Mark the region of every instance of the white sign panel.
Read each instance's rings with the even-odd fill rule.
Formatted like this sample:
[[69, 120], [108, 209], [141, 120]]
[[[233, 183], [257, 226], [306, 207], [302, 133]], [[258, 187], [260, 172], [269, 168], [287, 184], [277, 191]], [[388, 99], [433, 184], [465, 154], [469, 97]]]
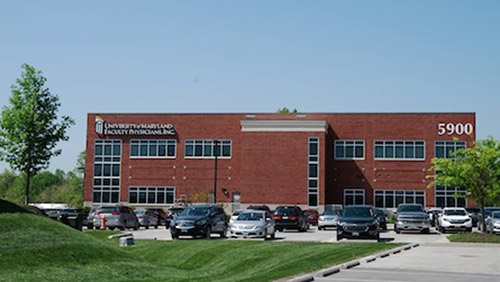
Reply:
[[100, 117], [96, 115], [95, 122], [95, 129], [97, 134], [102, 135], [150, 135], [148, 136], [174, 135], [176, 134], [175, 130], [172, 124], [146, 123], [139, 124], [127, 123], [107, 123]]

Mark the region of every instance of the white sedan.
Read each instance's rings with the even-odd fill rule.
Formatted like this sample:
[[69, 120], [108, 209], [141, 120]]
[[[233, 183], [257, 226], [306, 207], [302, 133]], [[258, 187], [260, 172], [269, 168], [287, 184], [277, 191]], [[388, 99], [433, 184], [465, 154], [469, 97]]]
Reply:
[[264, 211], [252, 210], [247, 210], [241, 212], [238, 216], [230, 225], [230, 232], [232, 237], [255, 238], [262, 238], [266, 239], [268, 235], [272, 238], [275, 238], [275, 223], [271, 216]]

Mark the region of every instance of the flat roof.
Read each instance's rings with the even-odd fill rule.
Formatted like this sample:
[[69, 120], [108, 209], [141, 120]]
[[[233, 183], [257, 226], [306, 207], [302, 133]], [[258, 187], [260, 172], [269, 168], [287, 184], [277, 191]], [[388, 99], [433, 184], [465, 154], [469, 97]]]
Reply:
[[285, 114], [274, 112], [222, 112], [218, 113], [214, 112], [194, 112], [190, 113], [184, 112], [161, 113], [139, 112], [89, 112], [88, 115], [94, 114], [97, 115], [109, 115], [113, 114], [114, 115], [309, 115], [307, 114], [316, 115], [331, 115], [340, 114], [365, 115], [367, 114], [372, 115], [395, 114], [407, 115], [408, 114], [420, 114], [424, 115], [431, 114], [476, 114], [476, 112], [307, 112], [289, 113]]

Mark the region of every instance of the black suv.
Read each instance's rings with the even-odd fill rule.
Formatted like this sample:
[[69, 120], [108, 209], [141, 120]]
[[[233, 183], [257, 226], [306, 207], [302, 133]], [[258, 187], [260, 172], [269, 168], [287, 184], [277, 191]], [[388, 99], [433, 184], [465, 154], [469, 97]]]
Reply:
[[301, 209], [300, 207], [296, 206], [278, 206], [275, 211], [273, 217], [275, 221], [275, 229], [281, 232], [285, 229], [295, 229], [301, 232], [305, 232], [309, 229], [308, 217]]
[[372, 206], [364, 206], [356, 205], [354, 206], [349, 206], [345, 207], [341, 216], [339, 219], [337, 227], [337, 241], [339, 241], [343, 238], [365, 238], [378, 239], [380, 238], [379, 227], [379, 221], [377, 216]]
[[194, 205], [184, 209], [182, 212], [170, 221], [170, 230], [172, 239], [177, 239], [181, 236], [201, 236], [209, 240], [212, 233], [217, 233], [222, 237], [226, 237], [227, 227], [226, 215], [223, 209], [217, 205]]

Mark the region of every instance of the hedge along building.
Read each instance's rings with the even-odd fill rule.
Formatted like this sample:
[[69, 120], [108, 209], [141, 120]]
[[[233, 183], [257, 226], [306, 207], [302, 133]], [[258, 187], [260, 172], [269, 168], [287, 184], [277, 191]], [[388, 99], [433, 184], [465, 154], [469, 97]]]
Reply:
[[295, 114], [107, 114], [88, 114], [84, 200], [86, 205], [122, 203], [139, 206], [170, 206], [180, 201], [193, 202], [209, 201], [215, 185], [218, 202], [243, 204], [266, 204], [272, 207], [283, 204], [322, 209], [327, 205], [371, 204], [380, 207], [393, 208], [402, 203], [420, 203], [426, 206], [467, 206], [467, 200], [456, 196], [464, 191], [455, 187], [439, 187], [427, 188], [429, 182], [426, 178], [433, 157], [451, 157], [456, 149], [473, 145], [475, 138], [475, 113], [317, 113]]

